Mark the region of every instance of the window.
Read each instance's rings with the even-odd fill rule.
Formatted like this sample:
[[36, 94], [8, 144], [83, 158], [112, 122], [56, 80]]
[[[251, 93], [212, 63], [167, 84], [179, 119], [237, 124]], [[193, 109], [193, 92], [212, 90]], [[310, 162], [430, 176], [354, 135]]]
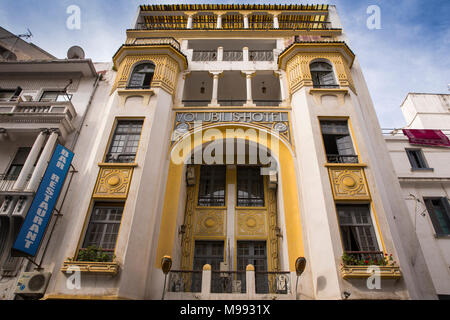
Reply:
[[348, 127], [347, 120], [321, 120], [320, 122], [323, 139], [328, 163], [358, 163], [358, 157], [355, 153], [351, 137], [349, 133]]
[[24, 165], [29, 153], [31, 149], [30, 147], [23, 147], [19, 148], [5, 176], [5, 180], [17, 180], [18, 177]]
[[406, 152], [412, 168], [413, 170], [422, 169], [430, 169], [427, 164], [424, 157], [423, 153], [421, 149], [406, 149]]
[[106, 156], [106, 162], [113, 163], [130, 163], [134, 162], [138, 147], [142, 128], [143, 122], [142, 120], [119, 120], [116, 126], [115, 131], [110, 144], [109, 150]]
[[252, 207], [261, 207], [265, 205], [264, 200], [264, 181], [260, 171], [260, 167], [249, 167], [237, 166], [237, 206]]
[[81, 250], [89, 247], [90, 246], [94, 246], [98, 248], [101, 248], [112, 256], [114, 251], [124, 208], [123, 203], [96, 203], [93, 208]]
[[201, 166], [200, 175], [200, 179], [198, 197], [198, 206], [225, 206], [225, 192], [226, 170], [226, 166], [216, 165]]
[[155, 69], [155, 65], [152, 63], [143, 63], [138, 65], [134, 68], [129, 81], [128, 88], [146, 89], [150, 88], [151, 80], [152, 80]]
[[331, 65], [325, 62], [314, 62], [310, 64], [310, 70], [314, 88], [334, 88], [339, 87], [335, 80], [333, 69]]
[[435, 230], [437, 235], [450, 235], [450, 207], [448, 199], [444, 197], [438, 198], [423, 198]]
[[378, 255], [382, 254], [379, 249], [374, 228], [372, 222], [369, 205], [366, 204], [362, 205], [336, 205], [343, 244], [345, 253], [357, 255], [359, 259], [366, 259], [370, 256]]
[[72, 97], [72, 94], [67, 94], [66, 92], [62, 91], [44, 91], [40, 99], [41, 102], [58, 102], [71, 101]]

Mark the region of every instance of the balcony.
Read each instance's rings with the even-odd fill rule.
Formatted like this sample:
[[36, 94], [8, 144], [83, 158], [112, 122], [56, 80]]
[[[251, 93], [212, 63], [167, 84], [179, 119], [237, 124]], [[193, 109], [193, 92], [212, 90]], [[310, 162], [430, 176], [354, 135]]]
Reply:
[[294, 289], [292, 289], [291, 280], [292, 276], [290, 272], [273, 272], [269, 271], [261, 272], [255, 272], [253, 265], [248, 265], [245, 271], [225, 271], [211, 270], [211, 265], [204, 265], [203, 271], [197, 270], [173, 270], [169, 272], [168, 284], [165, 288], [166, 292], [165, 296], [167, 300], [200, 299], [222, 299], [220, 300], [235, 299], [245, 300], [252, 299], [292, 299], [295, 294]]
[[54, 102], [41, 102], [27, 101], [21, 102], [18, 101], [14, 102], [0, 102], [0, 126], [8, 130], [8, 124], [12, 124], [10, 128], [13, 129], [32, 129], [41, 128], [45, 123], [47, 127], [53, 128], [52, 127], [58, 128], [63, 133], [69, 133], [73, 131], [74, 127], [72, 121], [77, 116], [75, 109], [70, 101]]

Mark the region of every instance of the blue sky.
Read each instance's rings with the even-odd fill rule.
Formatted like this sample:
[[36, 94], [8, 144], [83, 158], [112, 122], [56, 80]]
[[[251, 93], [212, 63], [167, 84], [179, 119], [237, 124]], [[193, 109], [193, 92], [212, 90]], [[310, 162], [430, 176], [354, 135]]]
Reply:
[[[413, 0], [380, 0], [288, 1], [183, 1], [89, 0], [0, 0], [0, 25], [15, 34], [24, 34], [29, 27], [34, 36], [29, 40], [59, 58], [65, 58], [67, 49], [74, 45], [80, 45], [85, 51], [87, 57], [97, 61], [110, 61], [112, 56], [125, 40], [125, 30], [130, 27], [140, 4], [173, 3], [253, 3], [262, 4], [317, 3], [332, 4], [336, 5], [344, 30], [349, 40], [349, 46], [357, 56], [361, 65], [382, 127], [387, 128], [401, 127], [405, 125], [399, 106], [408, 92], [447, 93], [450, 82], [450, 0], [431, 0], [427, 1]], [[66, 11], [69, 5], [78, 5], [81, 10], [81, 29], [72, 31], [66, 27], [66, 21], [69, 15]], [[366, 12], [369, 5], [378, 5], [381, 11], [381, 29], [368, 29], [366, 23], [369, 16]]]

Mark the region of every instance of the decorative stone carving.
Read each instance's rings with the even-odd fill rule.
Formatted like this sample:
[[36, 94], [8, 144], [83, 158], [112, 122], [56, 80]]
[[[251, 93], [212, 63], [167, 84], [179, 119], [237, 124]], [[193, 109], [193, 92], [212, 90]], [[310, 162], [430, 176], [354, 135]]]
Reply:
[[183, 234], [181, 242], [181, 248], [182, 252], [181, 261], [181, 270], [189, 270], [191, 267], [191, 254], [193, 242], [192, 241], [192, 234], [194, 214], [195, 202], [195, 186], [187, 186], [187, 195], [185, 212], [184, 219], [185, 232]]
[[368, 188], [366, 179], [364, 173], [363, 168], [353, 167], [342, 167], [329, 167], [329, 173], [333, 192], [334, 200], [370, 200], [370, 194]]
[[161, 87], [162, 88], [174, 96], [176, 89], [176, 85], [179, 68], [178, 63], [168, 55], [150, 54], [141, 54], [139, 55], [129, 55], [124, 58], [119, 67], [116, 79], [111, 92], [118, 88], [125, 88], [127, 84], [133, 68], [138, 62], [145, 61], [152, 61], [155, 65], [155, 70], [151, 84], [151, 88]]
[[99, 173], [94, 191], [93, 198], [126, 198], [128, 193], [130, 183], [133, 171], [133, 167], [101, 167]]

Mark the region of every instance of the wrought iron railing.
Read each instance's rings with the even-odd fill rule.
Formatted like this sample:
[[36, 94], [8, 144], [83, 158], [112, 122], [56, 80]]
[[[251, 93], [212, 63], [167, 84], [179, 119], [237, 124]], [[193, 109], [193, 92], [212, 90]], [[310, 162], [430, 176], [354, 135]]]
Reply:
[[358, 163], [358, 156], [356, 155], [343, 155], [331, 154], [327, 154], [327, 159], [328, 163]]
[[206, 106], [211, 103], [211, 100], [182, 100], [183, 105], [188, 107], [191, 106]]
[[215, 271], [213, 270], [211, 274], [211, 293], [246, 293], [246, 271]]
[[168, 284], [167, 291], [172, 292], [201, 292], [202, 282], [202, 270], [171, 270], [169, 274], [169, 279]]
[[262, 272], [255, 271], [255, 289], [257, 294], [265, 294], [269, 293], [274, 294], [288, 294], [291, 292], [290, 287], [291, 289], [290, 278], [290, 273], [286, 271], [287, 272], [268, 271]]
[[273, 51], [271, 50], [249, 50], [249, 61], [273, 61], [274, 59]]
[[115, 153], [108, 153], [106, 156], [106, 162], [109, 163], [133, 163], [135, 159], [136, 154], [134, 153], [119, 153], [121, 154]]
[[216, 61], [217, 59], [217, 51], [209, 50], [203, 50], [201, 51], [193, 51], [192, 61]]
[[243, 51], [233, 50], [224, 50], [223, 53], [223, 61], [243, 61]]
[[279, 28], [282, 29], [330, 29], [331, 27], [331, 22], [321, 21], [323, 22], [305, 21], [280, 21], [279, 24]]

